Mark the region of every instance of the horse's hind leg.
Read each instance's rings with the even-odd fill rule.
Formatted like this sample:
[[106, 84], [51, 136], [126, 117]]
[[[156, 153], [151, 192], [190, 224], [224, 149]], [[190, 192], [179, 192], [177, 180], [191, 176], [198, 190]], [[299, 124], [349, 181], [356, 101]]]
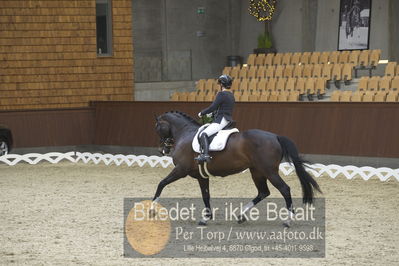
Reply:
[[290, 191], [290, 188], [281, 177], [278, 173], [278, 171], [274, 171], [276, 172], [270, 175], [269, 174], [269, 179], [273, 186], [277, 188], [283, 196], [285, 200], [287, 209], [289, 210], [289, 215], [288, 220], [284, 222], [284, 226], [289, 227], [291, 223], [291, 219], [293, 218], [294, 214], [293, 206], [292, 203], [292, 199]]
[[258, 191], [258, 195], [247, 204], [245, 205], [241, 214], [238, 220], [238, 223], [241, 223], [247, 220], [245, 214], [245, 213], [266, 197], [270, 195], [270, 192], [267, 185], [267, 178], [255, 169], [251, 168], [253, 169], [250, 169], [252, 177], [253, 180]]

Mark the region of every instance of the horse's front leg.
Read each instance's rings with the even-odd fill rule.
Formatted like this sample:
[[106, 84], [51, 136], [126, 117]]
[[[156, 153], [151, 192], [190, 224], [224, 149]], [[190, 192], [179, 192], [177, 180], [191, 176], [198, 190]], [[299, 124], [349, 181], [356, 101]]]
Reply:
[[212, 219], [212, 211], [210, 205], [210, 201], [209, 184], [209, 180], [207, 177], [206, 179], [201, 177], [199, 177], [198, 180], [201, 190], [203, 200], [205, 205], [206, 211], [205, 215], [202, 218], [198, 224], [204, 226], [207, 225], [207, 222]]
[[[177, 180], [186, 176], [187, 176], [187, 171], [186, 171], [178, 166], [176, 166], [169, 175], [162, 180], [160, 182], [158, 186], [155, 194], [153, 198], [153, 203], [159, 202], [158, 201], [163, 189], [169, 184]], [[150, 215], [153, 216], [155, 215], [155, 211], [154, 204], [152, 204], [152, 206], [150, 210]]]

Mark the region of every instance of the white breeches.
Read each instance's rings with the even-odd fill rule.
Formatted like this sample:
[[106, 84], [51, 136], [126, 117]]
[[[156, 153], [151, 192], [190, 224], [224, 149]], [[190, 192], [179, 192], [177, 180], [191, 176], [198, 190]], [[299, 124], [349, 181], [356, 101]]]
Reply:
[[219, 125], [219, 123], [211, 123], [205, 130], [201, 132], [201, 136], [204, 133], [206, 133], [208, 137], [209, 137], [215, 134], [221, 130], [226, 126], [227, 126], [229, 122], [223, 117], [223, 118]]

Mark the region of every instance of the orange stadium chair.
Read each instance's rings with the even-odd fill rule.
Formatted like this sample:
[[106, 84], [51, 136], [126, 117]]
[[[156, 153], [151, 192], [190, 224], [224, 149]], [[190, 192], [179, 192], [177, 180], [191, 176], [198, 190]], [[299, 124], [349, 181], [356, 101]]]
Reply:
[[276, 84], [276, 90], [280, 92], [281, 91], [285, 91], [286, 83], [286, 78], [282, 78], [278, 79], [278, 80]]
[[233, 67], [230, 73], [230, 76], [233, 78], [238, 78], [239, 76], [240, 66], [237, 66]]
[[337, 90], [334, 90], [331, 95], [330, 100], [330, 101], [334, 102], [338, 102], [340, 101], [341, 91]]
[[256, 76], [258, 79], [263, 78], [267, 77], [266, 76], [266, 67], [264, 66], [259, 66], [257, 72], [256, 71]]
[[305, 52], [301, 54], [300, 63], [303, 65], [309, 64], [311, 53], [309, 52]]
[[330, 55], [330, 52], [326, 51], [327, 52], [322, 52], [319, 59], [319, 63], [322, 64], [328, 64]]
[[274, 91], [273, 90], [270, 94], [268, 101], [273, 102], [277, 102], [278, 100], [278, 93]]
[[392, 79], [390, 89], [391, 90], [399, 91], [399, 76], [396, 76]]
[[360, 51], [358, 50], [354, 50], [350, 52], [349, 59], [349, 63], [356, 65], [357, 65], [359, 61]]
[[265, 91], [260, 95], [260, 96], [258, 101], [263, 102], [267, 102], [269, 99], [270, 93]]
[[253, 93], [257, 91], [258, 90], [257, 85], [258, 87], [258, 80], [256, 79], [251, 79], [249, 83], [248, 84], [248, 90]]
[[268, 53], [266, 56], [264, 63], [264, 65], [268, 66], [272, 66], [273, 64], [274, 54], [272, 53]]
[[224, 67], [223, 72], [222, 70], [222, 74], [226, 75], [230, 75], [230, 74], [232, 67], [226, 67], [228, 66]]
[[234, 91], [238, 90], [240, 85], [240, 79], [233, 79], [232, 86], [231, 85], [231, 90]]
[[319, 64], [320, 52], [313, 52], [310, 57], [310, 64]]
[[242, 94], [242, 92], [238, 90], [234, 91], [233, 92], [234, 98], [236, 99], [240, 99], [240, 98]]
[[274, 78], [274, 74], [276, 74], [274, 72], [276, 68], [272, 66], [268, 67], [267, 67], [265, 74], [265, 77], [269, 79], [272, 78]]
[[289, 93], [288, 100], [290, 102], [294, 102], [299, 101], [299, 92], [297, 91], [292, 91]]
[[375, 93], [374, 91], [366, 91], [363, 97], [363, 102], [372, 102], [374, 101]]
[[282, 60], [283, 54], [281, 53], [276, 53], [273, 59], [273, 65], [280, 65], [282, 64]]
[[300, 62], [300, 58], [301, 60], [302, 53], [297, 52], [292, 55], [290, 64], [295, 65], [299, 64]]
[[376, 102], [385, 102], [387, 97], [387, 92], [385, 91], [380, 91], [376, 93], [374, 100]]
[[282, 102], [287, 102], [288, 100], [289, 94], [286, 92], [284, 91], [280, 93], [279, 94], [277, 98], [277, 101]]
[[342, 64], [335, 64], [333, 65], [332, 74], [332, 80], [337, 81], [341, 80], [342, 78]]
[[196, 89], [200, 91], [205, 91], [205, 85], [206, 81], [205, 79], [201, 79], [197, 81], [196, 84]]
[[325, 94], [326, 84], [326, 80], [323, 78], [317, 78], [316, 81], [315, 86], [315, 90], [317, 94], [318, 99], [323, 99], [323, 97]]
[[216, 80], [214, 79], [210, 79], [206, 80], [205, 86], [205, 90], [209, 92], [209, 91], [213, 91], [213, 86]]
[[285, 78], [289, 78], [293, 76], [293, 66], [289, 65], [285, 67], [283, 71], [283, 77]]
[[363, 98], [364, 92], [362, 91], [356, 91], [352, 94], [351, 99], [351, 101], [354, 102], [361, 102]]
[[260, 66], [260, 65], [264, 65], [265, 58], [265, 54], [258, 54], [256, 58], [255, 59], [255, 65]]
[[313, 101], [313, 96], [315, 93], [315, 79], [313, 78], [307, 78], [305, 84], [305, 91], [308, 97], [309, 102], [310, 101]]
[[391, 79], [392, 78], [384, 76], [386, 77], [382, 77], [379, 82], [378, 87], [379, 85], [379, 90], [382, 91], [388, 91], [390, 88]]
[[330, 64], [338, 64], [338, 61], [340, 53], [339, 51], [334, 51], [330, 53], [329, 60]]
[[269, 79], [266, 85], [266, 90], [269, 91], [275, 91], [276, 89], [276, 87], [277, 79], [273, 78], [274, 79]]
[[387, 95], [386, 102], [397, 102], [398, 100], [399, 91], [389, 91], [389, 93]]
[[195, 92], [189, 92], [187, 96], [187, 101], [193, 101], [193, 103], [196, 99], [196, 97], [197, 93]]
[[302, 100], [302, 97], [305, 93], [305, 87], [306, 79], [304, 78], [298, 78], [296, 83], [295, 86], [295, 90], [299, 92], [300, 96], [300, 100]]
[[389, 77], [395, 76], [396, 67], [397, 63], [395, 62], [389, 62], [386, 67], [385, 70], [385, 76], [391, 76]]
[[[301, 76], [306, 78], [309, 78], [313, 76], [313, 73], [314, 65], [310, 64], [308, 64], [303, 67], [303, 71]], [[300, 76], [296, 76], [299, 77], [300, 77]]]
[[342, 64], [349, 63], [349, 59], [350, 53], [349, 51], [343, 51], [339, 53], [338, 62], [338, 63]]
[[291, 63], [291, 61], [292, 53], [284, 53], [282, 59], [282, 64], [285, 65], [290, 65]]
[[266, 91], [267, 87], [267, 79], [263, 78], [259, 80], [257, 88], [259, 92], [260, 91], [262, 92]]
[[250, 94], [249, 97], [249, 101], [251, 102], [255, 102], [259, 101], [260, 95], [260, 93], [258, 92], [254, 92]]
[[256, 76], [258, 68], [257, 66], [250, 66], [247, 73], [247, 78], [252, 79], [254, 79], [258, 76]]
[[281, 78], [283, 77], [284, 67], [285, 69], [284, 65], [278, 65], [275, 70], [274, 77], [277, 78]]
[[248, 91], [248, 79], [242, 79], [239, 86], [239, 90], [244, 91]]
[[347, 83], [347, 86], [352, 79], [352, 71], [354, 67], [355, 66], [351, 63], [348, 63], [343, 65], [342, 73], [342, 77], [346, 85]]
[[189, 93], [185, 92], [181, 92], [179, 96], [179, 101], [188, 101], [188, 97]]
[[247, 78], [248, 67], [242, 67], [239, 71], [238, 77], [241, 79], [243, 79]]
[[302, 65], [296, 65], [294, 68], [292, 77], [298, 78], [303, 76], [304, 68], [308, 67], [312, 67], [312, 65], [305, 65], [305, 67]]
[[255, 62], [256, 54], [249, 54], [247, 61], [247, 65], [251, 66], [255, 65]]
[[171, 95], [170, 100], [173, 101], [179, 101], [179, 93], [177, 92], [175, 92]]
[[369, 65], [372, 67], [376, 67], [378, 65], [380, 58], [381, 54], [381, 50], [379, 49], [375, 49], [377, 50], [371, 50]]
[[198, 93], [195, 98], [195, 101], [200, 102], [206, 101], [205, 100], [205, 95], [206, 97], [205, 93], [201, 92], [202, 93]]
[[362, 77], [359, 82], [358, 85], [357, 90], [360, 91], [366, 91], [368, 87], [368, 83], [369, 77]]
[[286, 91], [291, 92], [295, 90], [296, 80], [296, 78], [289, 78], [287, 81], [285, 88]]
[[240, 95], [239, 101], [244, 102], [248, 102], [249, 100], [249, 95], [247, 91], [244, 91], [241, 96]]
[[316, 64], [314, 65], [313, 66], [312, 73], [310, 77], [314, 77], [316, 78], [324, 76], [322, 74], [323, 65], [321, 64]]
[[340, 96], [340, 102], [350, 102], [351, 100], [352, 95], [352, 91], [343, 91]]
[[358, 64], [363, 67], [367, 66], [369, 64], [370, 50], [363, 50], [360, 52]]
[[332, 72], [332, 65], [330, 64], [324, 64], [323, 66], [322, 73], [322, 77], [323, 77], [327, 80], [331, 80]]
[[380, 79], [380, 77], [375, 76], [373, 77], [368, 80], [367, 89], [369, 91], [376, 91], [378, 90], [378, 86]]

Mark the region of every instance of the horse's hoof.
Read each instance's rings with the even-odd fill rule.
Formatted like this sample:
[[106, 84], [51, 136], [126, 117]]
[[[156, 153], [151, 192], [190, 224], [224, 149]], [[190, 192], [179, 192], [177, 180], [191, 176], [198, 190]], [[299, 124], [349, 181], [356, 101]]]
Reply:
[[237, 220], [238, 224], [241, 224], [245, 222], [246, 221], [247, 221], [246, 217], [242, 215], [241, 214], [238, 218], [238, 222]]
[[156, 215], [156, 210], [154, 209], [150, 209], [149, 212], [149, 218], [154, 218]]

